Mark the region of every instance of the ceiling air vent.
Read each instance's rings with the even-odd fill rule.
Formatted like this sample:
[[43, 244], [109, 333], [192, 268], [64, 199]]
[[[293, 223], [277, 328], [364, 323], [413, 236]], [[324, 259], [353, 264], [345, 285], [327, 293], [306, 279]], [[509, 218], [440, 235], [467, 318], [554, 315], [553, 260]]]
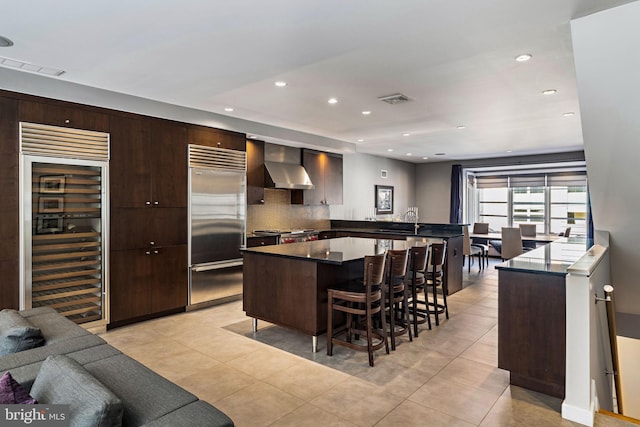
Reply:
[[394, 94], [380, 97], [377, 99], [392, 105], [406, 102], [410, 100], [406, 95], [399, 93]]

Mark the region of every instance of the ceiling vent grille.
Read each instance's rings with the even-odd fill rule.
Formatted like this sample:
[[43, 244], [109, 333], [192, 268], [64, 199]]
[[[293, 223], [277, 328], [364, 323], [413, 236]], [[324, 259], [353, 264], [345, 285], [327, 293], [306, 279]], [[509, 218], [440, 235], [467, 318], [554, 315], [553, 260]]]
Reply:
[[20, 122], [20, 149], [22, 154], [49, 156], [68, 158], [99, 160], [109, 160], [109, 134], [107, 133], [61, 127], [23, 122]]
[[397, 93], [395, 94], [379, 97], [378, 100], [385, 102], [392, 105], [408, 102], [410, 99], [405, 95], [401, 93]]
[[189, 167], [203, 167], [223, 170], [246, 171], [246, 153], [241, 151], [196, 145], [190, 144], [188, 147]]

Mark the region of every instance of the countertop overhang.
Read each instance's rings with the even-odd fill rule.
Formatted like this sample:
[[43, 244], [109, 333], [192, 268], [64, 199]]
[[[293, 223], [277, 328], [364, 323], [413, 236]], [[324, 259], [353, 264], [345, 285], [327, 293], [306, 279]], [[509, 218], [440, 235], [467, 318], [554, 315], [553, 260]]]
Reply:
[[496, 266], [497, 270], [515, 271], [539, 274], [567, 275], [571, 266], [582, 257], [589, 248], [587, 239], [582, 237], [571, 237], [567, 238], [562, 238], [533, 250], [526, 252], [521, 255], [506, 261]]

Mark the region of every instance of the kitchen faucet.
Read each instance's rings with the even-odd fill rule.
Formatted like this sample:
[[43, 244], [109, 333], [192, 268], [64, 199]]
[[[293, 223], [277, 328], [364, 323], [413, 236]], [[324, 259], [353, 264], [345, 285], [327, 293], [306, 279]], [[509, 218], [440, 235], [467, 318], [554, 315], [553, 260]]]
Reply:
[[414, 234], [418, 234], [419, 227], [418, 222], [418, 208], [416, 207], [409, 207], [405, 215], [405, 221], [408, 222], [414, 222]]

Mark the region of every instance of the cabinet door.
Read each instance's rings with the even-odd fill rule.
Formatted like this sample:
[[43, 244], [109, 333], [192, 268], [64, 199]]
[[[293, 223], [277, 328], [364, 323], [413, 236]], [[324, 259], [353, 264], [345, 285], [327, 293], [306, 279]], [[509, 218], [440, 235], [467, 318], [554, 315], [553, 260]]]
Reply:
[[186, 125], [165, 120], [152, 120], [149, 144], [147, 153], [150, 164], [152, 183], [152, 207], [187, 207], [187, 136]]
[[60, 101], [40, 102], [21, 100], [19, 103], [19, 115], [20, 121], [80, 129], [105, 132], [109, 132], [109, 115], [92, 109], [88, 107]]
[[110, 135], [110, 147], [111, 155], [109, 171], [111, 203], [112, 208], [129, 207], [140, 207], [151, 206], [152, 198], [150, 163], [148, 157], [147, 148], [149, 137], [149, 122], [143, 119], [117, 116], [112, 116], [110, 120], [111, 124]]
[[324, 203], [324, 178], [323, 174], [325, 159], [323, 153], [307, 150], [303, 150], [303, 164], [315, 188], [311, 190], [304, 190], [304, 204], [311, 205], [318, 205]]
[[152, 250], [152, 277], [151, 290], [152, 312], [156, 313], [186, 306], [188, 301], [188, 277], [187, 254], [187, 245], [182, 246], [164, 247], [156, 248]]
[[258, 141], [246, 140], [247, 166], [247, 204], [264, 204], [264, 199], [265, 172], [264, 161], [264, 141]]
[[153, 247], [183, 245], [187, 244], [187, 208], [156, 208], [152, 209], [142, 208], [111, 208], [111, 236], [110, 246], [112, 250], [125, 250], [139, 248], [148, 248]]
[[135, 249], [123, 251], [110, 251], [110, 322], [116, 322], [150, 314], [152, 309], [150, 288], [153, 256], [150, 249]]
[[188, 143], [191, 144], [230, 149], [241, 151], [245, 151], [245, 145], [246, 135], [244, 134], [196, 125], [189, 125], [188, 130]]
[[343, 160], [341, 155], [326, 154], [326, 159], [324, 173], [324, 181], [325, 203], [331, 205], [339, 205], [343, 204]]

